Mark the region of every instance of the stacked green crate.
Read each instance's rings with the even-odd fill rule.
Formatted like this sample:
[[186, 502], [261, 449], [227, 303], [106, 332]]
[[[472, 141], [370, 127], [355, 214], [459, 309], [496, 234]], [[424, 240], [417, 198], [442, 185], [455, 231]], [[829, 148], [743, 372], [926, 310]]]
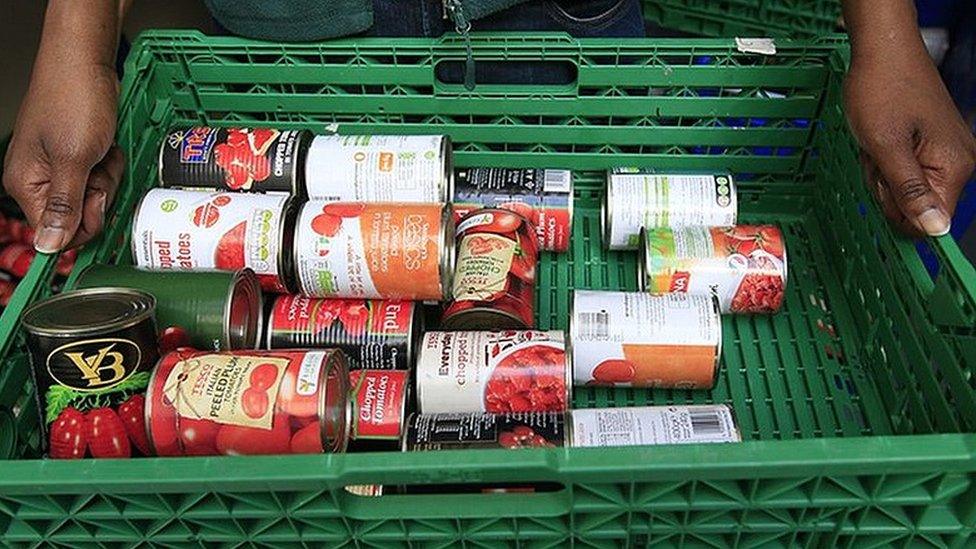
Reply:
[[727, 37], [810, 37], [829, 34], [837, 30], [841, 9], [840, 0], [643, 0], [645, 18], [667, 28], [674, 29], [702, 36]]

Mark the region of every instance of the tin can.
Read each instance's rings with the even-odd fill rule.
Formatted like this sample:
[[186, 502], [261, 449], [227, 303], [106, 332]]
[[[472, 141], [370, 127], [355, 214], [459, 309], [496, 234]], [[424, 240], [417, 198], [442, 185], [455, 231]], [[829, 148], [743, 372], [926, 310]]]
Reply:
[[349, 379], [344, 356], [336, 350], [243, 351], [216, 352], [181, 349], [165, 354], [153, 371], [146, 397], [146, 427], [152, 448], [160, 456], [270, 454], [341, 452], [345, 450], [351, 409], [348, 399]]
[[538, 262], [538, 250], [533, 228], [530, 222], [515, 212], [499, 209], [483, 209], [471, 213], [458, 224], [457, 231], [458, 254], [453, 285], [453, 301], [446, 305], [442, 320], [443, 328], [453, 330], [507, 330], [532, 328], [535, 324], [534, 316], [536, 267]]
[[156, 318], [158, 327], [164, 332], [170, 328], [180, 329], [187, 337], [186, 344], [199, 349], [225, 350], [257, 348], [263, 322], [262, 296], [259, 284], [253, 271], [245, 268], [235, 272], [209, 272], [147, 271], [132, 266], [92, 264], [79, 273], [76, 284], [78, 288], [117, 286], [137, 289], [153, 295], [156, 301]]
[[632, 168], [609, 170], [601, 215], [601, 221], [605, 247], [611, 250], [633, 250], [639, 247], [639, 233], [642, 228], [706, 226], [728, 227], [735, 224], [737, 215], [737, 195], [734, 180], [730, 174], [668, 174]]
[[557, 252], [568, 252], [572, 234], [573, 204], [573, 192], [572, 173], [568, 170], [540, 169], [466, 168], [455, 170], [455, 186], [453, 206], [456, 222], [469, 213], [480, 208], [500, 208], [515, 211], [533, 223], [538, 241], [538, 249]]
[[235, 271], [248, 267], [256, 273], [263, 289], [275, 293], [288, 293], [293, 287], [291, 276], [293, 269], [292, 244], [294, 233], [294, 211], [288, 196], [280, 193], [250, 194], [162, 189], [151, 189], [136, 208], [131, 240], [133, 260], [137, 266], [150, 270], [206, 271], [210, 270]]
[[451, 144], [449, 137], [444, 135], [320, 135], [313, 139], [309, 150], [305, 169], [308, 195], [310, 199], [334, 202], [382, 202], [449, 203], [453, 195], [453, 178]]
[[568, 364], [563, 333], [559, 331], [505, 331], [501, 332], [426, 332], [418, 355], [416, 379], [419, 411], [426, 414], [452, 412], [483, 412], [496, 413], [562, 411], [567, 410], [571, 396], [571, 370]]
[[718, 370], [721, 347], [721, 323], [715, 297], [709, 296], [670, 294], [661, 297], [639, 292], [612, 292], [575, 290], [569, 324], [574, 378], [577, 385], [589, 385], [707, 389], [714, 385]]
[[300, 196], [305, 192], [302, 179], [306, 152], [311, 138], [310, 132], [261, 128], [227, 128], [193, 127], [174, 129], [168, 133], [160, 147], [159, 160], [159, 181], [161, 187], [181, 187], [236, 191], [275, 191]]
[[730, 407], [724, 404], [712, 405], [671, 406], [595, 409], [578, 409], [570, 412], [570, 434], [572, 448], [707, 443], [722, 443], [741, 442], [741, 435]]
[[415, 340], [422, 331], [422, 317], [419, 306], [415, 302], [395, 300], [332, 299], [314, 298], [298, 295], [287, 295], [276, 298], [268, 315], [266, 348], [339, 348], [347, 357], [350, 370], [366, 369], [392, 369], [407, 370], [412, 366], [415, 349]]
[[788, 275], [787, 258], [783, 235], [778, 227], [771, 225], [740, 225], [729, 228], [707, 228], [659, 229], [647, 231], [642, 237], [638, 267], [638, 288], [655, 294], [682, 293], [697, 295], [716, 294], [722, 313], [772, 313], [778, 311], [783, 304]]
[[154, 316], [155, 300], [151, 295], [134, 289], [110, 287], [66, 292], [33, 304], [24, 311], [22, 318], [31, 355], [32, 372], [40, 418], [43, 444], [52, 458], [113, 457], [130, 457], [133, 446], [146, 453], [145, 432], [141, 422], [141, 393], [146, 389], [152, 367], [158, 357], [156, 342], [157, 330]]
[[407, 403], [409, 399], [410, 379], [410, 372], [403, 370], [365, 370], [350, 370], [349, 377], [351, 389], [352, 419], [349, 431], [349, 451], [362, 452], [371, 451], [398, 450], [402, 442], [407, 416]]
[[566, 414], [561, 412], [533, 413], [490, 414], [484, 413], [415, 414], [410, 416], [403, 444], [404, 451], [413, 451], [504, 448], [508, 449], [562, 447], [567, 443]]
[[355, 203], [332, 203], [321, 201], [309, 201], [302, 209], [298, 220], [294, 242], [294, 253], [300, 294], [318, 297], [376, 299], [441, 300], [450, 295], [454, 258], [454, 225], [449, 209], [443, 204]]
[[35, 249], [31, 246], [25, 244], [15, 243], [5, 245], [0, 252], [0, 269], [17, 278], [24, 278], [26, 275], [32, 262], [36, 255]]

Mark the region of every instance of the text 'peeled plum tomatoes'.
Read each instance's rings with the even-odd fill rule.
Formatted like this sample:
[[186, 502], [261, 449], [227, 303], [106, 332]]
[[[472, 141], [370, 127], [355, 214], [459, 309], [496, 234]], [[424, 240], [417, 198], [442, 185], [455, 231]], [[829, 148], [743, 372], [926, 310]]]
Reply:
[[346, 448], [350, 409], [348, 399], [349, 379], [344, 356], [337, 350], [240, 351], [212, 352], [180, 349], [169, 353], [161, 359], [150, 381], [146, 404], [146, 423], [149, 439], [156, 454], [160, 456], [272, 454], [340, 452]]
[[502, 209], [493, 208], [478, 210], [462, 218], [457, 227], [458, 256], [455, 270], [452, 301], [446, 305], [442, 320], [442, 327], [453, 330], [486, 330], [525, 329], [534, 327], [534, 312], [536, 272], [539, 256], [537, 239], [531, 222], [517, 213]]
[[490, 413], [564, 411], [568, 407], [571, 389], [570, 374], [563, 332], [558, 331], [503, 331], [499, 332], [426, 332], [418, 356], [416, 378], [419, 410], [423, 413], [466, 412], [486, 412]]

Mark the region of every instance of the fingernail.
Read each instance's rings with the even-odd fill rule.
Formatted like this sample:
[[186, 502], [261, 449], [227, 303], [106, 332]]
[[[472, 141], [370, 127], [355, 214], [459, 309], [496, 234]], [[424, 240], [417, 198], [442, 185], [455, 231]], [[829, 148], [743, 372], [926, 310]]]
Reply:
[[43, 253], [55, 253], [61, 250], [65, 243], [66, 232], [63, 229], [54, 227], [43, 227], [36, 234], [34, 242], [34, 246], [37, 251]]
[[925, 233], [931, 236], [942, 236], [948, 234], [950, 230], [950, 220], [946, 214], [936, 208], [931, 208], [918, 215], [917, 222]]

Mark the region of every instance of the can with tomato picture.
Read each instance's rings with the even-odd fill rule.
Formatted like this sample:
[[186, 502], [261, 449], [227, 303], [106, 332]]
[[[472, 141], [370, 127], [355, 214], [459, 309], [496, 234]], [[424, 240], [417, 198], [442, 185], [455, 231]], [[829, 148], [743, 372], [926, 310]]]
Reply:
[[422, 331], [422, 317], [419, 306], [413, 301], [312, 298], [300, 295], [283, 295], [275, 300], [268, 315], [266, 345], [268, 349], [287, 348], [338, 348], [346, 354], [350, 370], [363, 369], [409, 369], [412, 365], [416, 339]]
[[571, 239], [573, 212], [573, 194], [572, 173], [568, 170], [544, 169], [465, 168], [455, 170], [455, 187], [453, 205], [456, 222], [472, 211], [482, 208], [500, 208], [515, 211], [532, 222], [537, 236], [539, 249], [557, 252], [568, 251]]
[[675, 294], [655, 296], [640, 292], [616, 292], [575, 290], [572, 298], [569, 333], [572, 345], [572, 366], [576, 385], [655, 387], [690, 389], [707, 389], [713, 387], [716, 379], [721, 351], [721, 320], [714, 296]]
[[725, 404], [705, 405], [630, 407], [598, 409], [577, 409], [570, 412], [570, 445], [575, 448], [707, 443], [726, 443], [741, 442], [742, 438], [731, 408]]
[[159, 179], [161, 187], [204, 188], [233, 191], [275, 191], [300, 196], [304, 193], [303, 179], [305, 155], [311, 139], [311, 132], [262, 128], [232, 128], [192, 127], [171, 129], [160, 146], [159, 163]]
[[280, 193], [258, 194], [198, 191], [170, 189], [151, 189], [137, 206], [132, 227], [131, 243], [134, 263], [141, 268], [157, 271], [235, 271], [250, 267], [257, 275], [263, 290], [274, 293], [289, 293], [293, 288], [292, 274], [293, 270], [292, 243], [294, 236], [294, 210], [288, 195]]
[[54, 459], [100, 458], [125, 458], [135, 453], [150, 454], [142, 418], [143, 396], [150, 378], [150, 371], [158, 357], [154, 298], [147, 293], [126, 288], [109, 287], [66, 292], [33, 304], [24, 311], [22, 318], [31, 355], [32, 372], [42, 431], [42, 445]]
[[454, 224], [449, 210], [444, 204], [333, 202], [314, 200], [305, 204], [298, 218], [294, 243], [294, 253], [299, 289], [303, 295], [318, 297], [370, 299], [443, 300], [450, 295], [454, 258]]
[[453, 195], [453, 179], [451, 141], [447, 135], [319, 135], [312, 140], [305, 167], [307, 192], [310, 199], [334, 202], [376, 202], [449, 203]]
[[723, 227], [735, 225], [737, 216], [737, 195], [734, 180], [730, 174], [671, 174], [633, 168], [619, 168], [608, 171], [605, 191], [601, 214], [601, 222], [605, 248], [612, 250], [633, 250], [639, 248], [639, 233], [642, 228], [712, 226]]
[[395, 451], [400, 448], [407, 416], [407, 406], [410, 396], [410, 372], [405, 370], [378, 370], [364, 369], [349, 371], [351, 391], [350, 396], [352, 407], [348, 451], [353, 452], [382, 451]]
[[416, 414], [410, 416], [403, 442], [403, 450], [408, 451], [428, 451], [432, 450], [549, 448], [565, 446], [568, 438], [565, 412], [537, 412], [500, 414], [480, 413]]
[[91, 264], [78, 275], [75, 287], [88, 288], [118, 286], [140, 290], [153, 295], [156, 300], [156, 317], [158, 326], [163, 334], [163, 346], [169, 348], [189, 346], [199, 349], [225, 350], [257, 348], [263, 323], [262, 296], [257, 277], [249, 268], [233, 272], [207, 272], [149, 271], [126, 265]]
[[771, 225], [739, 225], [728, 228], [707, 228], [659, 229], [646, 231], [643, 237], [638, 264], [638, 288], [654, 294], [681, 293], [700, 295], [716, 294], [723, 313], [774, 313], [782, 307], [788, 275], [787, 258], [783, 235], [778, 227]]
[[550, 331], [461, 332], [427, 332], [420, 347], [416, 369], [418, 408], [421, 413], [482, 412], [496, 413], [564, 411], [569, 407], [572, 383], [563, 332]]
[[179, 349], [165, 355], [153, 371], [146, 397], [146, 429], [155, 455], [163, 456], [328, 453], [343, 452], [346, 447], [351, 408], [348, 400], [349, 380], [344, 354], [336, 350], [237, 351], [216, 352]]
[[494, 208], [477, 210], [463, 218], [457, 226], [457, 239], [458, 253], [453, 284], [453, 301], [447, 304], [442, 319], [443, 328], [451, 330], [514, 330], [534, 327], [535, 284], [538, 255], [537, 243], [531, 222], [515, 212]]

